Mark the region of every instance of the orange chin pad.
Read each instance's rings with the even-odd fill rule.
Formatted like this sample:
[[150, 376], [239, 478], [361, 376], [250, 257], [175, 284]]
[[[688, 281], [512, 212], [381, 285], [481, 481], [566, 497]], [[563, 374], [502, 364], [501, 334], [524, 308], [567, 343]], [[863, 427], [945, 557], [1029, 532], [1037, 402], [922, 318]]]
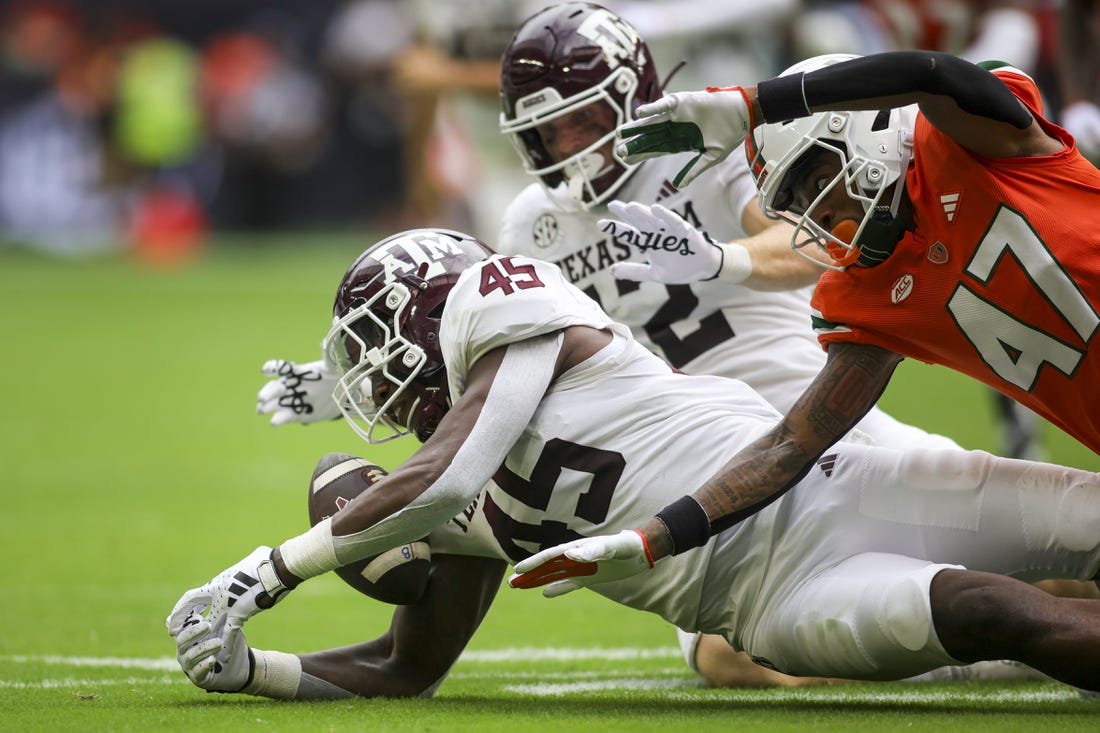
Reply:
[[[842, 247], [834, 242], [826, 242], [826, 249], [836, 264], [843, 266], [849, 265], [857, 260], [860, 254], [858, 245], [850, 249]], [[859, 223], [851, 219], [844, 219], [836, 224], [831, 231], [834, 237], [845, 243], [852, 244], [859, 227]]]

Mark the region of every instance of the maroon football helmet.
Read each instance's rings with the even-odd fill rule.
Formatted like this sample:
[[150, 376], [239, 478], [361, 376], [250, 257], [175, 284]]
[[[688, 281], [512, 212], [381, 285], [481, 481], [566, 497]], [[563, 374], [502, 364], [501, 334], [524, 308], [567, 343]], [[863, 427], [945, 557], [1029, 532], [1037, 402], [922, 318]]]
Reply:
[[[351, 427], [369, 443], [381, 443], [413, 432], [422, 442], [432, 435], [450, 405], [446, 373], [439, 341], [440, 318], [448, 295], [462, 271], [494, 254], [485, 244], [467, 234], [441, 229], [417, 229], [394, 234], [369, 248], [357, 258], [342, 278], [335, 297], [333, 325], [323, 343], [325, 358], [341, 375], [333, 396]], [[400, 422], [392, 412], [401, 394], [413, 400], [406, 419]], [[373, 397], [380, 379], [385, 381], [382, 404], [375, 404]], [[374, 432], [380, 424], [392, 433]]]
[[631, 25], [603, 7], [585, 2], [569, 2], [546, 8], [524, 21], [503, 54], [501, 82], [502, 108], [500, 130], [511, 139], [524, 162], [525, 170], [538, 178], [549, 190], [565, 184], [565, 191], [585, 209], [611, 197], [634, 169], [613, 154], [600, 151], [614, 136], [613, 129], [580, 152], [564, 160], [554, 161], [538, 134], [536, 127], [598, 101], [606, 103], [616, 115], [616, 127], [634, 118], [637, 106], [660, 98], [662, 91], [650, 50]]

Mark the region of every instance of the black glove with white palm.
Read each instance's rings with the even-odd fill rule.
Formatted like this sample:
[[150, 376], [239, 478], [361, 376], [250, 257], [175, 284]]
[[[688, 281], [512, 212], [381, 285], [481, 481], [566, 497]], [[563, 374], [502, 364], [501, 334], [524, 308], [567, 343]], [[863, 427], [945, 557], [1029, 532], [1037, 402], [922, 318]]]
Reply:
[[601, 219], [598, 223], [599, 229], [620, 243], [628, 243], [642, 251], [647, 263], [621, 262], [611, 265], [612, 276], [626, 280], [659, 282], [666, 284], [685, 284], [718, 278], [725, 282], [736, 284], [745, 280], [752, 273], [752, 263], [748, 250], [738, 242], [716, 243], [704, 232], [697, 229], [676, 213], [659, 204], [626, 203], [615, 201], [608, 204], [608, 210], [618, 219]]
[[332, 393], [340, 377], [333, 368], [323, 360], [301, 364], [285, 360], [276, 359], [267, 361], [262, 368], [264, 375], [272, 379], [261, 388], [257, 397], [257, 411], [261, 414], [272, 414], [271, 425], [278, 426], [292, 422], [307, 424], [340, 418], [341, 413]]

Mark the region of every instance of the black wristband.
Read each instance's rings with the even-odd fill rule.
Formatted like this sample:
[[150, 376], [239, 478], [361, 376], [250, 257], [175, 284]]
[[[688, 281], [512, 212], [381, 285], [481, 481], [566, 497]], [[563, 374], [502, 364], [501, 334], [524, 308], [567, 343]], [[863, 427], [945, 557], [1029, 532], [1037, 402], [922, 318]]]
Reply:
[[757, 98], [764, 122], [771, 123], [810, 116], [811, 112], [805, 97], [803, 83], [804, 73], [800, 72], [759, 82], [757, 86]]
[[673, 545], [672, 555], [676, 555], [707, 543], [711, 535], [710, 521], [705, 511], [694, 498], [689, 495], [681, 498], [659, 511], [656, 516], [666, 527]]

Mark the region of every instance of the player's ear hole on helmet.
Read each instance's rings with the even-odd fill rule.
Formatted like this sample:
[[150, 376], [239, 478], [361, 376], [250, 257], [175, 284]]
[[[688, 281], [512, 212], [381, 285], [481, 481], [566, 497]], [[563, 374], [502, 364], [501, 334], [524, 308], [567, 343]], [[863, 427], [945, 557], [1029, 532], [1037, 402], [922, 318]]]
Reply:
[[[447, 301], [445, 299], [437, 304], [427, 315], [427, 319], [438, 323], [442, 318], [445, 306]], [[430, 342], [434, 343], [437, 339], [436, 331], [430, 330], [425, 334], [425, 338]]]

